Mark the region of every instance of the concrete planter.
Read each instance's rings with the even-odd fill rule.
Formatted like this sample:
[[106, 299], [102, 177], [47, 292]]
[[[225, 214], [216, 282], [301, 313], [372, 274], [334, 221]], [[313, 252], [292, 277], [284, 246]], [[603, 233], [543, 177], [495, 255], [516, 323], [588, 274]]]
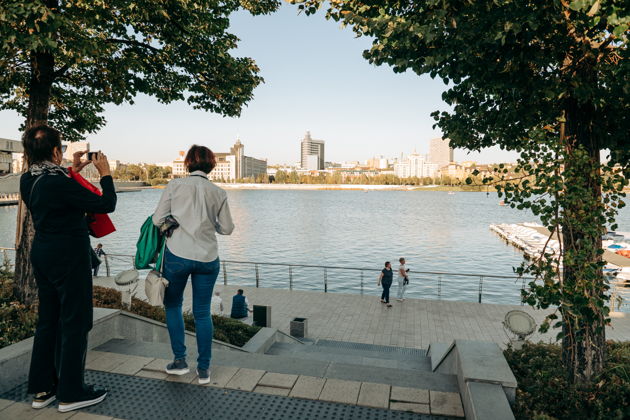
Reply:
[[307, 318], [294, 318], [290, 323], [290, 335], [299, 338], [303, 338], [307, 337]]

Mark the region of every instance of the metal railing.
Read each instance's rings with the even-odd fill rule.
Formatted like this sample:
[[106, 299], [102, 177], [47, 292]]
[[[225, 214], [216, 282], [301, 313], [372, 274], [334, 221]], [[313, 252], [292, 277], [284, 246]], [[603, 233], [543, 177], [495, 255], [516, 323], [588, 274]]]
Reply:
[[[294, 290], [294, 278], [296, 270], [302, 269], [318, 271], [314, 278], [319, 278], [319, 284], [307, 284], [312, 289], [319, 289], [326, 293], [336, 288], [331, 282], [331, 273], [342, 272], [346, 274], [355, 274], [358, 279], [358, 286], [353, 286], [363, 295], [367, 290], [372, 291], [376, 288], [376, 280], [381, 271], [380, 269], [360, 267], [349, 267], [322, 265], [231, 260], [221, 260], [221, 275], [224, 285], [228, 285], [231, 275], [240, 279], [242, 285], [242, 280], [253, 274], [253, 282], [256, 288], [262, 287], [263, 281], [263, 269], [273, 269], [273, 285], [280, 285], [290, 290]], [[434, 288], [438, 299], [442, 299], [443, 285], [445, 279], [475, 279], [477, 292], [475, 296], [477, 302], [482, 304], [484, 293], [484, 282], [491, 280], [511, 280], [522, 283], [519, 289], [525, 289], [528, 281], [534, 279], [528, 277], [467, 273], [459, 273], [435, 271], [411, 271], [410, 274], [414, 280], [425, 281], [424, 285], [427, 286], [426, 280], [430, 278], [434, 283], [429, 288]], [[108, 254], [103, 257], [107, 276], [112, 276], [112, 261], [119, 261], [132, 265], [134, 256], [123, 254]], [[365, 281], [367, 275], [374, 279], [371, 287]], [[248, 275], [243, 275], [244, 267], [248, 267]], [[280, 279], [285, 276], [285, 281]]]
[[[278, 287], [293, 290], [296, 286], [303, 290], [322, 290], [326, 293], [337, 291], [346, 292], [350, 290], [363, 294], [367, 292], [373, 293], [377, 289], [376, 282], [381, 269], [374, 268], [288, 263], [241, 261], [237, 260], [221, 260], [221, 276], [224, 286], [237, 279], [239, 285], [251, 284], [256, 287]], [[534, 278], [528, 277], [471, 273], [460, 273], [436, 271], [414, 271], [410, 272], [414, 285], [420, 285], [424, 290], [422, 295], [428, 297], [425, 292], [431, 291], [436, 299], [453, 297], [453, 293], [444, 295], [444, 284], [451, 285], [455, 282], [469, 286], [457, 289], [457, 300], [474, 300], [481, 304], [486, 296], [493, 293], [486, 288], [486, 282], [500, 281], [503, 296], [505, 282], [510, 279], [515, 283], [520, 282], [519, 292], [527, 289], [527, 284]], [[134, 256], [127, 254], [105, 254], [103, 260], [106, 275], [110, 277], [117, 271], [133, 268]], [[628, 307], [630, 300], [630, 290], [619, 282], [611, 281], [611, 308]], [[15, 248], [0, 247], [4, 264], [11, 267], [13, 263], [8, 253], [15, 252]], [[348, 287], [348, 282], [334, 281], [344, 276], [340, 272], [357, 278], [358, 282]], [[476, 283], [476, 294], [470, 286], [470, 279]], [[310, 274], [305, 275], [304, 270], [311, 270]], [[621, 297], [623, 302], [617, 302], [617, 297]], [[296, 275], [301, 280], [296, 284]], [[365, 280], [372, 278], [371, 282]], [[519, 297], [518, 301], [523, 305]], [[344, 283], [343, 287], [338, 285]]]

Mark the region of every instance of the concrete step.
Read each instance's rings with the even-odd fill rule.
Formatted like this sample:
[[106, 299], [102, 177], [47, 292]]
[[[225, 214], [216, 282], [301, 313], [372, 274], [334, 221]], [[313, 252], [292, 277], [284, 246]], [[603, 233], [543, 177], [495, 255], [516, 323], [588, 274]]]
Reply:
[[[293, 355], [254, 354], [239, 351], [214, 348], [212, 358], [212, 366], [229, 366], [252, 369], [256, 369], [285, 374], [304, 375], [316, 377], [375, 383], [446, 392], [458, 392], [457, 380], [455, 375], [442, 374], [418, 370], [358, 364], [355, 359], [352, 363], [301, 357], [297, 354]], [[150, 357], [164, 359], [172, 359], [172, 354], [169, 343], [142, 342], [120, 339], [113, 339], [94, 350], [127, 355]], [[187, 358], [190, 365], [194, 367], [197, 355], [195, 348], [189, 348]]]
[[[335, 347], [330, 345], [320, 345], [318, 341], [317, 343], [310, 345], [306, 345], [283, 343], [276, 343], [265, 353], [270, 355], [295, 357], [310, 360], [318, 360], [342, 363], [407, 370], [414, 370], [427, 372], [431, 372], [431, 363], [429, 358], [424, 355], [424, 350], [409, 355], [401, 352], [372, 350], [368, 348], [355, 348], [348, 346]], [[355, 344], [359, 345], [362, 343], [346, 343], [350, 345]]]

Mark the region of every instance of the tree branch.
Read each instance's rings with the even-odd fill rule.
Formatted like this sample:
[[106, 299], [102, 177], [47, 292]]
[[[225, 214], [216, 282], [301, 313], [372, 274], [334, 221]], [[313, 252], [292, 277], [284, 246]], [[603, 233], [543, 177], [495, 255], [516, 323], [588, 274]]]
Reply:
[[109, 38], [104, 40], [104, 41], [108, 43], [121, 44], [133, 46], [136, 46], [148, 49], [154, 51], [158, 52], [161, 50], [146, 43], [134, 40], [116, 39]]
[[64, 76], [66, 72], [70, 67], [70, 64], [66, 64], [53, 73], [53, 77], [56, 78]]

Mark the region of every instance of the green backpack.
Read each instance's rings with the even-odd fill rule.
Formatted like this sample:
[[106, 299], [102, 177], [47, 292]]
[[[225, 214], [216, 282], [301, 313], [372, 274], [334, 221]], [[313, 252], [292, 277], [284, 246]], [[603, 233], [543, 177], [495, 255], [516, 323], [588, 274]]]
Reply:
[[161, 235], [159, 228], [154, 225], [152, 220], [152, 216], [149, 216], [143, 224], [141, 228], [140, 236], [136, 245], [136, 253], [134, 263], [135, 269], [154, 269], [161, 266], [166, 241], [164, 235]]

